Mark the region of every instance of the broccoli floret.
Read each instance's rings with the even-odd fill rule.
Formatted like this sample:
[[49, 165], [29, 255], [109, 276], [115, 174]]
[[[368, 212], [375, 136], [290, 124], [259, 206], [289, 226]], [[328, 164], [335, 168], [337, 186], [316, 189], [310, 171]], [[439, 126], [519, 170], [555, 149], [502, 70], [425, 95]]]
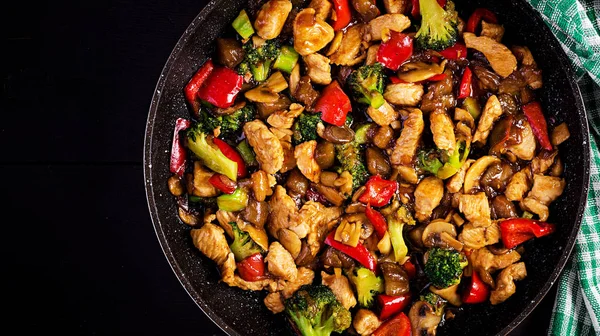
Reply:
[[435, 175], [437, 174], [439, 170], [443, 165], [439, 158], [439, 152], [435, 149], [428, 150], [420, 150], [417, 156], [418, 158], [418, 165], [421, 170], [431, 173]]
[[374, 302], [374, 299], [376, 295], [384, 291], [384, 286], [383, 279], [375, 275], [373, 272], [366, 268], [362, 267], [358, 267], [353, 270], [349, 277], [357, 291], [358, 301], [361, 306], [365, 308], [371, 308]]
[[206, 125], [201, 123], [197, 123], [187, 131], [188, 147], [204, 164], [208, 168], [216, 172], [224, 175], [235, 181], [237, 180], [237, 163], [228, 158], [213, 144], [211, 139], [204, 131]]
[[229, 115], [221, 117], [220, 132], [224, 137], [227, 137], [233, 135], [242, 128], [245, 123], [254, 119], [255, 117], [255, 109], [253, 105], [247, 104], [242, 108]]
[[263, 40], [254, 36], [252, 42], [248, 42], [242, 46], [245, 53], [245, 55], [243, 60], [238, 67], [238, 73], [244, 75], [249, 72], [250, 72], [256, 81], [261, 82], [267, 79], [272, 63], [280, 55], [280, 44], [275, 40]]
[[420, 301], [423, 301], [429, 303], [434, 309], [434, 313], [439, 316], [441, 316], [446, 305], [446, 300], [445, 300], [438, 295], [432, 292], [428, 291], [427, 293], [420, 296]]
[[197, 115], [197, 119], [198, 123], [195, 126], [197, 130], [203, 133], [208, 134], [213, 134], [213, 130], [220, 126], [222, 117], [216, 117], [211, 114], [206, 108], [200, 108]]
[[323, 285], [304, 285], [290, 298], [285, 301], [285, 312], [294, 323], [297, 330], [304, 336], [327, 336], [334, 332], [340, 333], [350, 327], [351, 321], [351, 315], [350, 311], [344, 308], [329, 288]]
[[304, 142], [317, 139], [317, 124], [321, 123], [321, 113], [312, 114], [306, 112], [301, 114], [296, 120], [294, 124], [292, 129], [293, 133], [292, 141], [294, 146]]
[[436, 0], [419, 0], [422, 19], [421, 25], [415, 36], [417, 46], [423, 49], [430, 49], [440, 51], [452, 46], [456, 42], [458, 35], [458, 15], [452, 1], [447, 1], [446, 9], [442, 8]]
[[383, 94], [385, 78], [383, 65], [379, 63], [373, 63], [375, 64], [361, 66], [350, 74], [347, 81], [353, 97], [357, 102], [370, 105], [374, 108], [379, 108], [384, 102]]
[[231, 250], [234, 255], [237, 262], [239, 262], [254, 254], [263, 252], [262, 248], [255, 243], [247, 232], [242, 231], [237, 225], [236, 222], [231, 222], [229, 223], [232, 227], [234, 239], [230, 247]]
[[365, 183], [369, 176], [369, 174], [364, 164], [360, 147], [357, 143], [353, 142], [348, 143], [335, 146], [336, 150], [336, 156], [341, 165], [340, 171], [347, 171], [352, 175], [353, 191], [357, 189]]
[[463, 268], [467, 266], [468, 263], [465, 257], [457, 251], [438, 248], [433, 248], [428, 252], [427, 261], [424, 267], [425, 274], [434, 286], [440, 288], [445, 288], [459, 283], [462, 273]]

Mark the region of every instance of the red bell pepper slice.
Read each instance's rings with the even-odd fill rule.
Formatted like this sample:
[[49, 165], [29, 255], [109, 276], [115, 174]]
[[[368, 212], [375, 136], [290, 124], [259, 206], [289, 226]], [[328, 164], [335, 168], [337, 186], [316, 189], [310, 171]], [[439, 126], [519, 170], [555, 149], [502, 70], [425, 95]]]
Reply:
[[404, 313], [400, 313], [391, 319], [382, 324], [372, 335], [375, 336], [411, 336], [411, 324], [409, 319]]
[[500, 228], [502, 237], [502, 241], [505, 247], [511, 249], [528, 240], [545, 236], [555, 231], [555, 225], [540, 221], [524, 218], [514, 218], [500, 222]]
[[531, 127], [536, 138], [542, 147], [547, 150], [552, 150], [553, 148], [548, 134], [547, 125], [545, 118], [543, 114], [541, 104], [534, 101], [523, 106], [522, 108], [525, 115]]
[[242, 279], [246, 281], [252, 281], [250, 282], [261, 280], [265, 278], [265, 267], [262, 254], [260, 253], [256, 253], [237, 263], [236, 263], [239, 274]]
[[398, 183], [395, 181], [386, 180], [382, 178], [378, 174], [370, 178], [365, 185], [366, 189], [363, 193], [358, 200], [363, 203], [372, 205], [377, 207], [381, 207], [389, 203], [389, 202], [398, 188]]
[[487, 22], [496, 24], [498, 21], [497, 16], [491, 11], [487, 9], [483, 8], [477, 8], [472, 14], [469, 18], [466, 27], [467, 32], [475, 33], [475, 32], [479, 25], [483, 18]]
[[368, 204], [365, 212], [366, 216], [370, 222], [372, 224], [377, 235], [381, 240], [387, 231], [387, 223], [383, 215], [379, 211], [375, 210]]
[[223, 193], [230, 194], [234, 193], [237, 187], [237, 184], [226, 176], [218, 173], [215, 173], [210, 177], [208, 181], [216, 188], [223, 192]]
[[394, 315], [402, 311], [410, 304], [411, 300], [411, 293], [407, 293], [402, 295], [397, 296], [393, 296], [382, 294], [378, 295], [377, 298], [378, 305], [380, 308], [379, 320], [385, 320]]
[[321, 95], [315, 105], [315, 112], [322, 112], [321, 119], [326, 122], [336, 126], [342, 126], [345, 124], [347, 113], [351, 111], [352, 109], [350, 100], [341, 87], [338, 81], [334, 81], [322, 90]]
[[238, 168], [237, 177], [244, 177], [247, 175], [247, 171], [245, 163], [243, 159], [239, 153], [225, 142], [217, 138], [213, 138], [213, 142], [221, 151], [226, 157], [233, 161], [237, 163]]
[[191, 106], [195, 115], [197, 113], [200, 107], [200, 103], [197, 99], [197, 94], [200, 88], [204, 83], [214, 69], [214, 65], [211, 59], [210, 59], [205, 62], [189, 81], [184, 90], [184, 94], [187, 101]]
[[344, 253], [357, 261], [362, 265], [370, 270], [375, 273], [377, 272], [377, 262], [375, 258], [368, 250], [364, 245], [359, 242], [356, 247], [349, 246], [335, 240], [335, 229], [327, 236], [324, 243]]
[[472, 92], [472, 72], [469, 67], [466, 67], [463, 73], [459, 89], [458, 99], [463, 99], [468, 97], [471, 96]]
[[210, 74], [198, 91], [197, 93], [197, 97], [211, 104], [220, 108], [227, 108], [233, 105], [236, 98], [241, 89], [243, 82], [243, 76], [231, 69], [226, 67], [216, 67]]
[[440, 81], [446, 79], [447, 75], [448, 74], [442, 73], [441, 74], [437, 74], [425, 80], [426, 81]]
[[187, 154], [185, 149], [181, 142], [180, 137], [180, 131], [185, 130], [189, 128], [191, 124], [189, 120], [181, 118], [178, 118], [175, 124], [172, 144], [170, 160], [170, 169], [171, 173], [175, 174], [181, 177], [184, 174]]
[[485, 302], [488, 298], [490, 294], [490, 290], [487, 284], [483, 282], [479, 276], [477, 271], [473, 270], [470, 283], [463, 293], [462, 300], [464, 303], [473, 304], [481, 303]]
[[352, 15], [350, 10], [349, 1], [347, 0], [333, 0], [334, 6], [335, 15], [335, 19], [331, 27], [336, 31], [340, 30], [346, 27], [350, 23]]
[[[415, 18], [419, 17], [420, 15], [420, 5], [419, 0], [412, 0], [412, 4], [411, 15]], [[443, 8], [445, 8], [445, 7], [447, 0], [437, 0], [438, 4]]]
[[377, 54], [377, 61], [389, 69], [396, 71], [405, 61], [409, 59], [413, 52], [413, 40], [409, 35], [394, 31], [390, 31], [390, 39], [380, 45]]
[[457, 42], [452, 46], [441, 51], [439, 51], [439, 54], [446, 59], [452, 60], [461, 59], [465, 59], [467, 56], [467, 49], [465, 45]]
[[409, 259], [403, 264], [402, 265], [402, 266], [406, 272], [409, 279], [411, 279], [415, 277], [416, 275], [416, 268], [414, 264]]

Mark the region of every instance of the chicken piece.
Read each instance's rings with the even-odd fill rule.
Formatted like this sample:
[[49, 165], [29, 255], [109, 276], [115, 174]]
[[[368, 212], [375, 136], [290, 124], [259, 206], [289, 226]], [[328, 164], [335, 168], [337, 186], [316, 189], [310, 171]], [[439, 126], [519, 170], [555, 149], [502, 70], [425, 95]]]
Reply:
[[281, 278], [288, 281], [292, 281], [296, 279], [298, 272], [293, 258], [289, 252], [278, 242], [274, 242], [270, 244], [268, 254], [264, 261], [268, 263], [268, 268], [269, 272], [273, 275]]
[[[271, 129], [272, 133], [280, 140], [291, 141], [291, 135], [294, 132], [288, 131], [287, 132], [284, 130], [289, 130], [292, 126], [295, 118], [299, 116], [304, 110], [304, 106], [294, 103], [289, 106], [289, 110], [284, 110], [276, 111], [271, 114], [267, 117], [267, 121], [272, 127], [280, 129], [278, 135], [275, 130]], [[285, 137], [290, 135], [289, 139]]]
[[543, 150], [531, 161], [530, 167], [534, 174], [543, 174], [553, 165], [558, 154], [558, 150], [548, 151]]
[[491, 95], [488, 99], [485, 106], [478, 124], [477, 129], [473, 138], [473, 142], [480, 142], [484, 145], [487, 141], [487, 138], [494, 124], [499, 118], [503, 113], [501, 105], [498, 99], [495, 95]]
[[365, 62], [365, 65], [371, 65], [377, 62], [377, 54], [379, 50], [379, 44], [375, 44], [377, 45], [371, 45], [367, 50], [367, 54]]
[[484, 247], [479, 249], [473, 250], [469, 257], [470, 263], [475, 269], [482, 269], [491, 273], [492, 273], [498, 270], [503, 269], [516, 262], [520, 260], [521, 256], [517, 251], [513, 250], [504, 254], [495, 255], [486, 247]]
[[321, 171], [320, 167], [315, 159], [315, 151], [317, 146], [317, 142], [315, 140], [311, 140], [300, 144], [296, 146], [294, 152], [294, 156], [296, 160], [297, 166], [304, 176], [308, 178], [311, 182], [319, 183]]
[[228, 223], [234, 222], [238, 223], [238, 216], [232, 212], [228, 211], [220, 210], [218, 210], [215, 215], [216, 218], [219, 224], [225, 231], [230, 238], [233, 238], [233, 231], [232, 226]]
[[548, 205], [559, 197], [563, 193], [566, 183], [564, 179], [556, 177], [550, 176], [546, 176], [538, 174], [535, 174], [534, 177], [533, 187], [527, 197], [531, 197], [539, 200], [543, 204]]
[[194, 229], [190, 231], [194, 246], [202, 252], [206, 256], [215, 262], [220, 266], [220, 265], [224, 264], [230, 251], [223, 229], [213, 224], [208, 223], [203, 225], [200, 229]]
[[559, 145], [568, 139], [569, 139], [570, 135], [567, 124], [564, 122], [554, 128], [551, 135], [551, 141], [552, 145], [557, 146]]
[[317, 53], [313, 53], [302, 58], [306, 64], [307, 68], [307, 74], [314, 83], [326, 85], [332, 82], [330, 60], [326, 57]]
[[469, 167], [476, 161], [472, 159], [468, 159], [462, 166], [458, 172], [449, 179], [447, 180], [446, 185], [448, 192], [453, 193], [457, 193], [462, 189], [464, 182], [466, 172], [469, 168]]
[[526, 267], [524, 262], [520, 262], [511, 265], [501, 271], [497, 278], [496, 283], [496, 287], [491, 293], [490, 297], [490, 301], [492, 305], [496, 305], [503, 302], [516, 292], [516, 286], [514, 282], [515, 281], [523, 280], [527, 275]]
[[459, 210], [463, 213], [467, 220], [471, 222], [475, 227], [488, 227], [491, 223], [491, 212], [488, 200], [486, 196], [485, 192], [480, 192], [474, 195], [464, 194], [460, 195], [459, 200]]
[[286, 194], [286, 189], [279, 185], [277, 185], [274, 193], [269, 202], [270, 211], [267, 226], [268, 230], [272, 237], [277, 237], [277, 232], [281, 229], [289, 228], [290, 223], [294, 220], [297, 215], [298, 210], [297, 210], [295, 201], [291, 197]]
[[546, 221], [549, 216], [549, 209], [547, 205], [543, 204], [538, 200], [534, 198], [528, 197], [520, 201], [520, 206], [523, 211], [527, 211], [538, 215], [541, 221]]
[[409, 18], [402, 14], [384, 14], [370, 21], [368, 25], [368, 29], [370, 37], [369, 41], [373, 41], [382, 40], [383, 34], [384, 29], [387, 29], [398, 32], [401, 32], [410, 27], [411, 23]]
[[280, 170], [281, 173], [285, 173], [291, 170], [296, 167], [296, 160], [294, 156], [294, 150], [292, 145], [290, 141], [280, 141], [284, 152], [284, 161], [281, 169]]
[[416, 106], [421, 100], [423, 96], [424, 92], [423, 85], [414, 83], [400, 83], [396, 84], [391, 84], [387, 85], [384, 94], [384, 98], [389, 102], [396, 105], [409, 106]]
[[282, 312], [286, 309], [285, 308], [282, 298], [281, 293], [277, 292], [273, 293], [269, 293], [265, 298], [264, 301], [263, 301], [265, 305], [272, 313], [277, 314]]
[[284, 299], [291, 297], [301, 286], [306, 285], [312, 284], [314, 279], [314, 271], [308, 268], [304, 267], [299, 267], [297, 276], [295, 280], [291, 281], [283, 281], [281, 285], [276, 289], [280, 290], [282, 295]]
[[456, 143], [456, 139], [454, 131], [454, 125], [451, 119], [446, 112], [442, 109], [435, 109], [430, 115], [430, 128], [433, 135], [433, 139], [438, 149], [445, 150], [449, 153], [453, 153], [455, 149]]
[[477, 37], [474, 33], [464, 32], [463, 37], [467, 48], [475, 49], [483, 53], [496, 73], [504, 78], [508, 77], [512, 73], [517, 69], [517, 62], [515, 57], [509, 49], [504, 45], [488, 37], [484, 36]]
[[502, 39], [504, 34], [505, 30], [503, 26], [499, 24], [489, 23], [482, 19], [481, 23], [482, 27], [481, 34], [479, 35], [488, 37], [496, 41], [497, 42], [501, 42]]
[[[312, 255], [316, 256], [321, 247], [322, 241], [324, 237], [332, 228], [329, 224], [336, 224], [335, 220], [339, 218], [343, 213], [343, 209], [339, 207], [326, 207], [319, 202], [307, 201], [302, 207], [295, 221], [290, 225], [290, 229], [308, 227], [308, 231], [305, 235]], [[298, 237], [303, 237], [300, 233]]]
[[424, 129], [423, 113], [418, 109], [412, 109], [407, 118], [403, 123], [403, 128], [394, 148], [391, 155], [391, 163], [395, 165], [403, 165], [407, 166], [411, 165]]
[[511, 49], [512, 52], [515, 56], [517, 60], [521, 62], [521, 64], [531, 66], [536, 66], [536, 63], [533, 57], [531, 52], [528, 47], [518, 46], [512, 46]]
[[347, 278], [341, 274], [341, 270], [337, 269], [340, 271], [331, 275], [323, 271], [321, 273], [322, 280], [322, 284], [330, 288], [336, 297], [339, 302], [347, 309], [354, 307], [357, 303], [354, 293]]
[[427, 221], [430, 217], [434, 209], [439, 205], [444, 194], [444, 185], [442, 180], [434, 176], [429, 176], [422, 180], [417, 186], [414, 193], [416, 218], [421, 222]]
[[383, 105], [376, 109], [371, 106], [368, 106], [367, 113], [371, 118], [376, 123], [381, 126], [388, 126], [394, 121], [398, 119], [399, 113], [386, 101], [384, 101]]
[[308, 8], [314, 8], [316, 17], [321, 19], [322, 20], [327, 20], [329, 17], [332, 7], [332, 5], [330, 1], [326, 0], [312, 0], [308, 6]]
[[536, 149], [536, 140], [531, 127], [529, 123], [525, 119], [523, 121], [520, 134], [520, 143], [506, 147], [506, 151], [511, 153], [520, 159], [525, 160], [530, 160], [534, 158]]
[[255, 199], [260, 202], [264, 201], [266, 198], [266, 196], [270, 196], [274, 193], [269, 185], [269, 181], [267, 173], [261, 170], [258, 170], [251, 175], [252, 186], [251, 187]]
[[270, 0], [263, 5], [257, 15], [254, 24], [257, 34], [263, 39], [267, 40], [275, 38], [281, 33], [288, 16], [292, 9], [292, 3], [288, 0]]
[[505, 195], [509, 201], [521, 201], [525, 195], [525, 194], [531, 187], [531, 171], [529, 167], [527, 167], [522, 170], [514, 174], [506, 188]]
[[200, 197], [214, 197], [219, 194], [219, 190], [214, 187], [209, 181], [209, 180], [215, 173], [204, 167], [200, 161], [194, 161], [193, 180], [193, 195]]
[[222, 276], [222, 281], [232, 287], [237, 287], [243, 290], [251, 290], [256, 291], [266, 289], [273, 285], [275, 281], [271, 279], [267, 279], [254, 281], [247, 281], [235, 274], [236, 266], [235, 258], [233, 253], [228, 253], [226, 260], [220, 267], [220, 271]]
[[383, 0], [384, 5], [387, 12], [387, 13], [394, 14], [403, 14], [407, 11], [409, 4], [410, 0]]
[[500, 241], [501, 236], [501, 232], [499, 227], [496, 223], [492, 223], [492, 224], [486, 227], [476, 227], [471, 223], [467, 223], [469, 224], [464, 225], [461, 233], [458, 237], [459, 241], [463, 243], [467, 247], [474, 249], [479, 249], [485, 246], [494, 244]]
[[330, 57], [331, 63], [343, 66], [353, 66], [363, 61], [366, 57], [365, 48], [362, 43], [363, 37], [363, 32], [365, 29], [365, 25], [360, 24], [349, 27], [344, 34], [339, 47]]
[[353, 319], [353, 326], [357, 333], [363, 336], [367, 336], [372, 334], [382, 323], [374, 312], [368, 309], [359, 309], [356, 313]]
[[250, 146], [253, 148], [261, 169], [269, 174], [274, 174], [282, 168], [284, 156], [283, 149], [279, 140], [265, 125], [261, 120], [254, 120], [254, 121], [248, 122], [243, 126], [244, 133]]
[[306, 8], [299, 12], [294, 20], [293, 30], [294, 40], [294, 48], [300, 55], [305, 56], [316, 52], [320, 50], [332, 41], [334, 37], [334, 29], [322, 19], [316, 16], [316, 11], [312, 8]]

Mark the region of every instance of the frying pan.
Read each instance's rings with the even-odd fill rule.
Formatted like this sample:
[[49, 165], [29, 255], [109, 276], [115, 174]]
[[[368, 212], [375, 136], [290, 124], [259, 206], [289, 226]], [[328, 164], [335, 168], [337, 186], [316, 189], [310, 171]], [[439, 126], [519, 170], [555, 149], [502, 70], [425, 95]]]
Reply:
[[[244, 291], [219, 283], [219, 273], [214, 263], [194, 248], [189, 233], [189, 228], [178, 219], [176, 202], [169, 192], [167, 182], [169, 175], [169, 156], [174, 122], [179, 117], [189, 117], [183, 94], [183, 87], [203, 62], [213, 55], [215, 39], [229, 29], [230, 23], [244, 7], [256, 8], [258, 0], [212, 0], [185, 31], [172, 52], [159, 78], [151, 104], [147, 123], [144, 148], [144, 174], [148, 204], [157, 237], [174, 272], [193, 300], [228, 335], [281, 335], [287, 332], [284, 317], [270, 313], [262, 303], [263, 293]], [[529, 46], [543, 74], [544, 85], [538, 95], [552, 125], [566, 121], [572, 137], [560, 146], [560, 154], [565, 167], [566, 188], [563, 195], [550, 207], [550, 222], [557, 223], [558, 231], [552, 235], [525, 245], [526, 251], [523, 258], [527, 266], [528, 275], [526, 279], [517, 283], [517, 292], [501, 305], [466, 305], [456, 317], [439, 328], [439, 335], [461, 334], [465, 335], [505, 335], [518, 325], [537, 305], [557, 279], [567, 260], [573, 247], [583, 214], [589, 181], [589, 159], [588, 128], [582, 101], [565, 53], [535, 10], [523, 0], [471, 1], [455, 0], [460, 15], [464, 18], [477, 7], [486, 7], [496, 13], [506, 29], [505, 41], [508, 45], [516, 44]]]

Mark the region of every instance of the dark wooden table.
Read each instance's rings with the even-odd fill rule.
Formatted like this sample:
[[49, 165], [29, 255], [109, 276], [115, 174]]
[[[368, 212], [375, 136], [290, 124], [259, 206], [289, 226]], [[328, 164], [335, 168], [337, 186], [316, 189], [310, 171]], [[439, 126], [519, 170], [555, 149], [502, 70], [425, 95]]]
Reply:
[[[3, 249], [5, 289], [5, 330], [16, 330], [18, 334], [51, 333], [97, 335], [222, 335], [220, 329], [209, 320], [188, 296], [172, 272], [158, 244], [148, 213], [144, 190], [142, 167], [143, 135], [151, 96], [163, 65], [182, 32], [205, 5], [205, 0], [162, 0], [58, 1], [44, 3], [14, 2], [2, 10], [2, 29], [0, 122], [0, 173], [2, 177]], [[554, 289], [513, 335], [543, 335], [547, 329], [555, 293]]]

